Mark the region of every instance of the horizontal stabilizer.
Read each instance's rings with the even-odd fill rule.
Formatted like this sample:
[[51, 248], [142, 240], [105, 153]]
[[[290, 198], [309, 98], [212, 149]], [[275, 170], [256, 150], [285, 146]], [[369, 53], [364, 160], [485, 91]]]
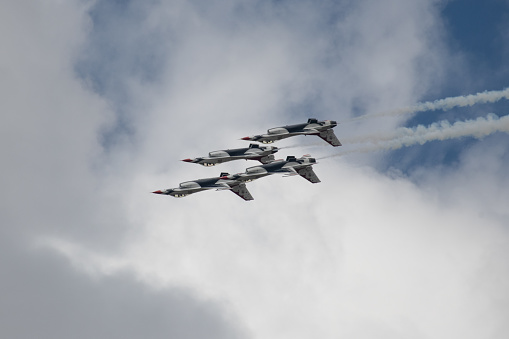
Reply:
[[321, 132], [318, 136], [328, 143], [335, 147], [340, 146], [342, 145], [335, 135], [332, 129], [328, 129], [328, 130]]
[[276, 160], [275, 159], [274, 155], [270, 154], [270, 155], [265, 156], [259, 159], [259, 161], [263, 164], [267, 164], [272, 162]]
[[254, 200], [254, 199], [248, 190], [245, 184], [243, 183], [242, 183], [231, 188], [231, 191], [236, 194], [240, 197], [247, 201]]
[[298, 174], [304, 178], [312, 183], [319, 183], [320, 181], [319, 179], [314, 172], [311, 166], [309, 166], [304, 168], [303, 168], [298, 171]]

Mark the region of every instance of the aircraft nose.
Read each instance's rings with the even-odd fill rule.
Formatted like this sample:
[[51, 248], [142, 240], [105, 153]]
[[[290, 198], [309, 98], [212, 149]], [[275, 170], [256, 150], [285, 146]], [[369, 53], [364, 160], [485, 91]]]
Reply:
[[188, 159], [190, 158], [186, 159], [181, 160], [181, 161], [188, 162], [192, 162], [192, 159]]
[[249, 137], [245, 137], [241, 138], [241, 140], [251, 140], [251, 138]]
[[151, 193], [159, 194], [163, 194], [164, 193], [160, 190], [158, 190]]

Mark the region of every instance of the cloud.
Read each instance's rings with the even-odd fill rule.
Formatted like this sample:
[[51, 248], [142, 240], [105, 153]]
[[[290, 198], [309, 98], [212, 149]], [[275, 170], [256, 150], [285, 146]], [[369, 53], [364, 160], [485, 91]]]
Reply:
[[[503, 337], [507, 332], [506, 254], [507, 154], [503, 137], [495, 136], [465, 151], [458, 166], [414, 173], [407, 177], [396, 171], [380, 173], [376, 159], [325, 159], [314, 168], [322, 183], [313, 185], [299, 177], [284, 178], [272, 176], [248, 185], [255, 199], [248, 204], [229, 192], [204, 192], [181, 200], [149, 194], [155, 189], [170, 187], [186, 180], [217, 175], [214, 171], [243, 171], [246, 161], [209, 169], [177, 161], [216, 149], [245, 145], [236, 139], [281, 124], [298, 122], [312, 116], [341, 120], [362, 114], [412, 105], [435, 83], [434, 76], [446, 74], [447, 54], [439, 32], [441, 25], [436, 1], [394, 2], [260, 2], [250, 5], [233, 2], [129, 2], [120, 6], [95, 1], [87, 7], [72, 2], [32, 4], [33, 17], [16, 1], [2, 7], [2, 36], [8, 36], [2, 80], [5, 98], [0, 104], [3, 112], [10, 112], [2, 126], [2, 152], [6, 164], [2, 178], [2, 206], [2, 271], [13, 272], [8, 277], [9, 287], [0, 289], [13, 311], [3, 333], [31, 334], [34, 329], [53, 337], [66, 337], [73, 330], [86, 336], [137, 335], [195, 337], [206, 331], [209, 337], [276, 337], [280, 338], [395, 337]], [[336, 128], [340, 139], [397, 128], [404, 117], [369, 120], [362, 126]], [[27, 314], [43, 320], [28, 328], [17, 327]], [[327, 156], [332, 148], [316, 150]], [[13, 17], [27, 18], [24, 25]], [[69, 320], [59, 328], [59, 319]]]
[[[192, 286], [203, 294], [229, 300], [247, 327], [259, 336], [274, 335], [304, 338], [315, 332], [326, 339], [348, 334], [363, 338], [378, 333], [378, 337], [439, 336], [472, 338], [507, 329], [500, 313], [506, 314], [507, 309], [496, 301], [507, 299], [503, 284], [490, 282], [486, 278], [496, 274], [498, 282], [507, 281], [507, 275], [497, 270], [506, 264], [500, 252], [509, 239], [504, 226], [506, 221], [499, 200], [508, 201], [505, 193], [498, 193], [488, 199], [487, 193], [492, 191], [490, 175], [498, 172], [480, 173], [473, 177], [484, 194], [457, 180], [440, 187], [437, 180], [431, 185], [418, 186], [401, 177], [388, 178], [371, 170], [325, 160], [314, 169], [322, 180], [322, 184], [312, 185], [298, 177], [284, 178], [271, 177], [251, 184], [250, 189], [256, 200], [247, 204], [228, 192], [206, 192], [189, 202], [175, 199], [147, 204], [148, 227], [118, 258], [127, 267], [137, 272], [147, 284], [155, 286], [174, 284]], [[87, 253], [79, 252], [81, 265], [104, 269], [109, 257], [87, 262]], [[465, 171], [453, 173], [467, 181], [472, 170], [467, 165]], [[486, 205], [498, 204], [499, 217], [485, 209]], [[464, 187], [445, 199], [447, 189]], [[199, 210], [200, 214], [187, 212], [190, 208]]]
[[215, 338], [245, 338], [246, 334], [241, 326], [234, 326], [235, 317], [228, 313], [227, 307], [211, 300], [200, 300], [191, 290], [175, 287], [155, 290], [148, 288], [129, 272], [119, 272], [113, 275], [97, 277], [95, 279], [71, 269], [68, 262], [58, 255], [41, 250], [28, 250], [4, 244], [1, 251], [0, 265], [3, 276], [0, 294], [2, 305], [0, 324], [2, 335], [6, 337], [28, 338], [32, 337], [45, 338], [109, 338], [113, 337], [132, 338], [146, 337], [155, 338], [195, 338], [205, 336]]
[[205, 300], [188, 288], [174, 285], [159, 289], [151, 289], [140, 283], [133, 273], [126, 272], [90, 277], [58, 256], [43, 249], [33, 250], [34, 244], [47, 237], [59, 237], [78, 242], [90, 249], [108, 252], [117, 252], [133, 224], [129, 219], [121, 196], [122, 184], [112, 191], [105, 183], [113, 174], [111, 164], [126, 154], [121, 152], [113, 154], [103, 147], [101, 134], [115, 122], [115, 106], [110, 99], [93, 92], [91, 84], [77, 77], [74, 66], [91, 25], [84, 2], [58, 2], [30, 3], [11, 1], [0, 4], [0, 23], [3, 46], [1, 87], [3, 91], [0, 146], [3, 170], [0, 180], [2, 209], [0, 216], [0, 268], [3, 277], [0, 292], [2, 303], [0, 332], [3, 337], [84, 338], [138, 337], [143, 336], [193, 338], [200, 336], [233, 338], [246, 336], [227, 306], [211, 299]]

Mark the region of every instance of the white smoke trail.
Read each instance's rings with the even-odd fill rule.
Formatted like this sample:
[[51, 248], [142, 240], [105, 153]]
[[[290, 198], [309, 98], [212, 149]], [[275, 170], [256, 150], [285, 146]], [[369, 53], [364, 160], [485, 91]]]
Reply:
[[308, 148], [322, 146], [329, 146], [330, 148], [329, 144], [328, 144], [323, 141], [318, 141], [316, 142], [304, 144], [294, 144], [286, 146], [279, 147], [279, 149], [283, 149], [300, 148]]
[[452, 97], [442, 99], [431, 102], [427, 102], [419, 103], [413, 106], [406, 107], [395, 110], [372, 114], [363, 115], [346, 121], [344, 122], [349, 122], [363, 120], [371, 118], [390, 116], [395, 116], [420, 112], [440, 110], [446, 111], [455, 107], [463, 107], [470, 106], [481, 103], [493, 103], [505, 98], [505, 99], [509, 99], [509, 88], [498, 91], [486, 91], [471, 95]]
[[411, 128], [399, 128], [393, 133], [384, 135], [372, 136], [363, 140], [364, 145], [351, 150], [338, 153], [320, 158], [321, 159], [340, 156], [353, 153], [362, 153], [381, 150], [387, 150], [396, 149], [417, 144], [424, 144], [429, 141], [453, 139], [463, 137], [473, 137], [479, 139], [496, 132], [504, 132], [509, 133], [509, 115], [500, 118], [494, 114], [490, 114], [485, 118], [481, 117], [474, 120], [460, 121], [451, 125], [448, 121], [443, 121], [433, 124], [428, 127], [421, 125]]

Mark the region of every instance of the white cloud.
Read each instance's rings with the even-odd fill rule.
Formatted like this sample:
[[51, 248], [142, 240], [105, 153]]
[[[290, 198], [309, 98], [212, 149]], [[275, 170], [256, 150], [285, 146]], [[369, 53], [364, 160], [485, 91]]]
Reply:
[[[228, 313], [228, 307], [213, 300], [202, 300], [187, 288], [174, 286], [158, 290], [151, 290], [141, 284], [133, 274], [122, 272], [95, 280], [76, 272], [68, 263], [46, 251], [32, 249], [32, 241], [39, 242], [39, 237], [72, 240], [91, 249], [116, 252], [131, 225], [125, 216], [125, 203], [119, 194], [122, 190], [109, 191], [106, 183], [112, 167], [109, 162], [123, 157], [110, 157], [101, 148], [101, 133], [112, 121], [114, 107], [78, 79], [74, 71], [74, 65], [91, 24], [85, 8], [79, 3], [54, 1], [36, 2], [11, 1], [0, 4], [0, 22], [2, 46], [0, 85], [2, 89], [0, 134], [2, 159], [0, 233], [0, 268], [3, 277], [0, 295], [2, 301], [0, 332], [2, 337], [83, 338], [138, 337], [142, 336], [195, 338], [199, 336], [216, 337], [245, 337], [242, 326], [236, 323], [235, 316]], [[199, 327], [192, 323], [190, 318], [200, 323]]]
[[[23, 25], [3, 17], [2, 35], [11, 39], [5, 52], [2, 84], [7, 99], [0, 103], [4, 112], [20, 112], [6, 116], [2, 125], [2, 150], [8, 165], [2, 178], [2, 201], [7, 211], [1, 218], [6, 238], [14, 240], [4, 253], [27, 252], [25, 236], [43, 243], [75, 264], [34, 273], [35, 258], [2, 263], [4, 269], [20, 266], [31, 281], [54, 273], [57, 285], [70, 288], [71, 300], [63, 309], [79, 308], [75, 286], [100, 303], [113, 293], [113, 309], [128, 322], [134, 316], [128, 310], [141, 303], [144, 311], [168, 314], [169, 323], [205, 321], [212, 335], [291, 338], [384, 337], [474, 338], [506, 335], [507, 301], [506, 283], [507, 205], [505, 146], [478, 143], [451, 172], [415, 173], [415, 177], [381, 174], [348, 158], [324, 160], [314, 168], [322, 183], [314, 185], [298, 177], [267, 177], [248, 186], [255, 199], [248, 204], [229, 192], [204, 192], [180, 200], [148, 193], [156, 189], [172, 187], [185, 180], [216, 175], [221, 171], [241, 171], [248, 163], [233, 163], [209, 169], [177, 161], [183, 158], [202, 155], [211, 150], [244, 145], [235, 139], [281, 124], [305, 120], [309, 115], [341, 121], [360, 113], [383, 111], [415, 103], [446, 63], [435, 2], [409, 2], [393, 0], [382, 4], [375, 1], [335, 4], [256, 2], [255, 6], [223, 1], [214, 6], [198, 2], [183, 2], [138, 4], [143, 15], [127, 16], [140, 30], [130, 41], [123, 30], [108, 31], [106, 41], [123, 51], [110, 61], [121, 74], [103, 74], [107, 83], [123, 85], [96, 94], [75, 75], [76, 51], [92, 43], [86, 39], [101, 32], [82, 7], [49, 2], [32, 6], [40, 21], [29, 20]], [[395, 118], [354, 127], [337, 126], [338, 137], [395, 129]], [[160, 68], [156, 77], [147, 79], [138, 68], [133, 72], [134, 55], [146, 58], [153, 50]], [[106, 127], [116, 142], [103, 150], [100, 138]], [[4, 13], [31, 18], [14, 1]], [[129, 137], [117, 136], [122, 130], [111, 123], [130, 124]], [[185, 305], [193, 309], [182, 318], [171, 311]], [[122, 298], [131, 295], [127, 311], [117, 308]], [[17, 43], [25, 37], [37, 55]], [[127, 19], [111, 10], [111, 23]], [[128, 292], [115, 295], [111, 280]], [[100, 48], [87, 55], [94, 67]], [[60, 276], [82, 272], [78, 282]], [[182, 326], [183, 336], [192, 337], [193, 327]], [[181, 289], [185, 290], [185, 300], [171, 299]], [[145, 322], [134, 323], [132, 328], [143, 332]], [[169, 303], [165, 307], [155, 302], [160, 296]], [[140, 54], [132, 52], [139, 46], [150, 49]], [[161, 334], [174, 332], [160, 323]], [[333, 149], [324, 147], [316, 151], [328, 155]], [[307, 142], [303, 136], [287, 143]], [[130, 33], [134, 29], [128, 22], [123, 24]], [[13, 34], [24, 29], [35, 34]], [[148, 290], [149, 299], [137, 298]], [[88, 278], [98, 283], [90, 288]], [[484, 165], [477, 168], [480, 155]], [[49, 300], [36, 305], [43, 308]]]
[[[499, 306], [495, 296], [506, 299], [502, 281], [507, 281], [507, 275], [496, 271], [508, 263], [499, 257], [492, 262], [493, 248], [499, 253], [509, 239], [502, 220], [486, 218], [479, 213], [483, 208], [483, 200], [472, 198], [467, 210], [461, 202], [442, 203], [440, 191], [426, 192], [402, 178], [390, 179], [365, 168], [359, 168], [333, 162], [316, 165], [316, 171], [324, 182], [313, 186], [300, 178], [272, 178], [250, 184], [257, 201], [247, 204], [232, 195], [231, 202], [225, 203], [227, 192], [204, 193], [193, 198], [191, 206], [183, 200], [150, 203], [147, 207], [147, 229], [136, 236], [122, 256], [125, 266], [137, 271], [147, 284], [155, 286], [178, 285], [189, 286], [207, 296], [227, 300], [256, 337], [273, 336], [304, 338], [314, 333], [326, 338], [348, 335], [364, 338], [379, 332], [378, 337], [408, 336], [477, 338], [505, 325], [498, 313], [508, 311]], [[499, 282], [491, 283], [483, 277], [496, 274]], [[477, 320], [490, 315], [492, 320], [487, 323]]]

